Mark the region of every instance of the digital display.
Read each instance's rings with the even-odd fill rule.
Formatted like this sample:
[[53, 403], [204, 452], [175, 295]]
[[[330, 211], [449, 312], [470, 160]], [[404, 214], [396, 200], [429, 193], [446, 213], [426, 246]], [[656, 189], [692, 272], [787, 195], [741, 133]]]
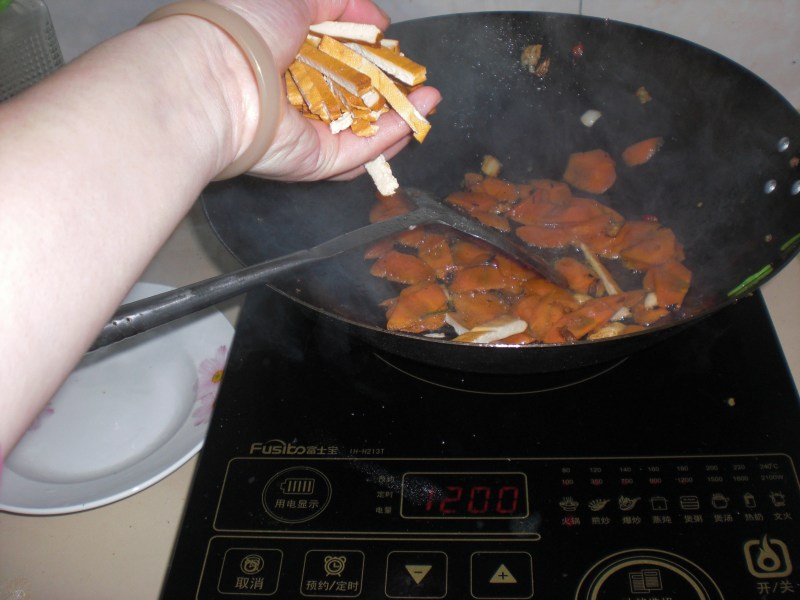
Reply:
[[402, 488], [401, 517], [412, 519], [435, 518], [442, 519], [517, 519], [527, 517], [529, 513], [526, 475], [519, 472], [410, 472], [403, 475]]

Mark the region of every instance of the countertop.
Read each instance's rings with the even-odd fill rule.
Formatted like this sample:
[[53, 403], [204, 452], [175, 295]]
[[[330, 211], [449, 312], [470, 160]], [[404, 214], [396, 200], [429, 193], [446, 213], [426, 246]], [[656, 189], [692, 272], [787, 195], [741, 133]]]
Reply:
[[[43, 517], [0, 514], [0, 600], [88, 600], [114, 598], [118, 600], [157, 599], [197, 459], [193, 459], [158, 483], [130, 497], [104, 507], [68, 515]], [[716, 0], [712, 1], [680, 0], [638, 0], [561, 0], [480, 2], [464, 0], [378, 0], [395, 21], [438, 13], [479, 10], [492, 6], [499, 9], [544, 10], [601, 16], [644, 25], [684, 37], [728, 56], [760, 75], [796, 106], [800, 106], [800, 7], [794, 0]], [[106, 38], [132, 26], [161, 2], [154, 0], [134, 0], [110, 3], [99, 0], [50, 0], [50, 10], [67, 61]], [[235, 261], [220, 247], [196, 206], [183, 222], [141, 279], [175, 286], [185, 284], [236, 266]], [[797, 299], [800, 288], [800, 260], [795, 260], [762, 288], [796, 383], [800, 381], [800, 314]], [[234, 321], [238, 304], [235, 300], [219, 308]]]

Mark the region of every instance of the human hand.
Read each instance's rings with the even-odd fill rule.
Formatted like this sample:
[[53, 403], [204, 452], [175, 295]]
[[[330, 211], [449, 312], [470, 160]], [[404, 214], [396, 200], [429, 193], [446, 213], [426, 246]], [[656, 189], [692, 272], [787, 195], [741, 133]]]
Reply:
[[[363, 164], [383, 153], [387, 159], [398, 153], [411, 139], [411, 131], [402, 119], [392, 110], [379, 119], [380, 130], [374, 137], [362, 138], [348, 131], [333, 135], [326, 123], [307, 119], [290, 107], [286, 95], [282, 92], [283, 114], [274, 141], [264, 156], [250, 172], [255, 175], [280, 180], [303, 181], [325, 179], [346, 180], [363, 173]], [[297, 51], [305, 39], [310, 25], [321, 21], [336, 20], [371, 23], [385, 30], [389, 23], [388, 17], [370, 0], [295, 0], [288, 2], [277, 0], [217, 0], [221, 4], [245, 17], [260, 33], [272, 51], [278, 71], [282, 74], [295, 58]], [[422, 87], [408, 97], [424, 116], [442, 99], [439, 92], [432, 87]]]

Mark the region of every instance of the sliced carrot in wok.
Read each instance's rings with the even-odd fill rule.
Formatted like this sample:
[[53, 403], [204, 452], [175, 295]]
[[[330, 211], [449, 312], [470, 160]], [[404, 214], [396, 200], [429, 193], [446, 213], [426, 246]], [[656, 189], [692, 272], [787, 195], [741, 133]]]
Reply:
[[650, 326], [669, 314], [669, 310], [661, 307], [647, 308], [644, 305], [640, 304], [633, 307], [632, 311], [633, 319], [635, 323], [646, 326]]
[[481, 266], [469, 267], [456, 272], [449, 287], [452, 292], [457, 293], [486, 291], [503, 289], [507, 284], [506, 280], [502, 273], [496, 266], [484, 265]]
[[620, 225], [611, 212], [607, 214], [600, 214], [587, 220], [566, 225], [525, 225], [516, 229], [516, 235], [530, 245], [545, 248], [564, 248], [571, 245], [576, 245], [580, 242], [597, 239], [599, 236], [608, 235], [619, 230]]
[[454, 319], [468, 329], [471, 329], [508, 312], [508, 305], [496, 294], [488, 292], [479, 292], [481, 293], [453, 294], [451, 300], [455, 312]]
[[502, 215], [487, 211], [474, 210], [471, 214], [471, 216], [479, 221], [483, 224], [503, 232], [508, 232], [511, 230], [511, 226], [507, 218]]
[[387, 196], [377, 195], [378, 201], [372, 206], [369, 217], [371, 223], [387, 220], [393, 217], [408, 213], [412, 209], [412, 205], [401, 189], [393, 195]]
[[370, 270], [372, 276], [382, 277], [394, 282], [406, 284], [413, 284], [435, 280], [436, 274], [432, 268], [416, 256], [392, 250], [386, 253], [375, 262]]
[[578, 341], [606, 323], [622, 308], [633, 306], [642, 300], [645, 294], [644, 290], [638, 290], [616, 295], [590, 299], [573, 312], [568, 313], [545, 334], [543, 341], [549, 343], [554, 343]]
[[540, 224], [552, 207], [552, 205], [541, 201], [535, 194], [522, 200], [509, 210], [507, 214], [510, 219], [518, 223], [525, 225], [529, 225]]
[[537, 225], [524, 225], [515, 230], [516, 235], [525, 242], [530, 245], [542, 248], [558, 249], [566, 247], [570, 245], [572, 241], [570, 234], [562, 229]]
[[491, 212], [496, 210], [498, 203], [498, 199], [486, 193], [476, 191], [459, 191], [451, 194], [446, 198], [446, 202], [459, 208], [471, 214], [475, 211]]
[[644, 288], [655, 293], [659, 306], [667, 308], [680, 307], [691, 285], [692, 272], [680, 262], [673, 259], [652, 268], [646, 273], [643, 282]]
[[512, 309], [512, 314], [522, 319], [528, 323], [528, 333], [536, 340], [542, 341], [545, 336], [567, 313], [567, 309], [559, 302], [556, 293], [542, 296], [528, 296], [521, 299]]
[[494, 258], [494, 261], [501, 273], [508, 279], [513, 279], [517, 281], [524, 282], [541, 276], [533, 269], [520, 263], [520, 262], [507, 257], [501, 254], [497, 254]]
[[658, 151], [664, 143], [663, 137], [652, 137], [633, 144], [627, 147], [622, 153], [622, 160], [629, 166], [637, 166], [648, 162]]
[[470, 190], [474, 190], [480, 185], [484, 178], [484, 177], [481, 173], [469, 172], [465, 173], [462, 185], [464, 189]]
[[394, 248], [396, 241], [396, 236], [391, 236], [377, 241], [370, 245], [365, 252], [364, 258], [368, 260], [376, 259], [382, 256]]
[[425, 263], [432, 268], [439, 279], [444, 279], [448, 273], [456, 268], [454, 262], [447, 239], [443, 235], [437, 234], [428, 234], [418, 247], [418, 257]]
[[514, 201], [519, 198], [520, 190], [515, 184], [499, 178], [493, 177], [487, 177], [479, 184], [479, 189], [483, 192], [490, 195], [499, 200], [506, 202]]
[[410, 286], [402, 291], [388, 312], [387, 329], [412, 333], [418, 333], [437, 330], [444, 325], [447, 308], [447, 298], [443, 290], [437, 283], [427, 282]]
[[570, 290], [578, 293], [596, 296], [601, 294], [604, 290], [602, 283], [596, 273], [584, 263], [572, 257], [565, 257], [556, 261], [554, 265], [556, 271], [562, 275]]
[[557, 285], [546, 279], [540, 278], [526, 281], [524, 284], [525, 293], [530, 296], [537, 296], [542, 297], [547, 296], [551, 296], [552, 300], [562, 306], [568, 311], [575, 310], [581, 305], [568, 290]]
[[[610, 213], [610, 211], [594, 200], [575, 197], [568, 203], [557, 205], [550, 205], [553, 207], [541, 217], [540, 224], [547, 225], [569, 225], [584, 222], [606, 213]], [[623, 219], [618, 217], [620, 221]]]
[[535, 180], [530, 183], [531, 194], [520, 193], [522, 200], [514, 205], [509, 212], [509, 217], [522, 224], [541, 224], [554, 214], [573, 205], [575, 200], [570, 189], [565, 183], [548, 180]]
[[624, 249], [620, 253], [620, 257], [629, 269], [645, 270], [653, 266], [658, 266], [683, 254], [671, 229], [664, 227], [655, 230], [648, 236], [634, 245]]
[[396, 240], [397, 244], [410, 248], [417, 248], [425, 238], [427, 234], [426, 228], [424, 227], [418, 226], [413, 228], [402, 231], [396, 235]]
[[563, 176], [564, 181], [576, 188], [590, 193], [601, 194], [608, 190], [616, 180], [616, 169], [614, 160], [608, 153], [599, 149], [589, 151], [574, 153], [570, 155], [566, 169]]
[[572, 192], [568, 185], [563, 182], [549, 179], [535, 179], [529, 183], [537, 197], [541, 200], [550, 203], [566, 203], [570, 201], [572, 197]]
[[493, 256], [493, 252], [487, 247], [464, 240], [460, 240], [451, 245], [451, 252], [455, 265], [463, 268], [487, 264]]
[[614, 259], [619, 258], [621, 252], [627, 248], [631, 247], [646, 239], [662, 226], [656, 221], [626, 221], [614, 236], [605, 234], [592, 238], [588, 238], [584, 240], [588, 247], [596, 254], [609, 259]]

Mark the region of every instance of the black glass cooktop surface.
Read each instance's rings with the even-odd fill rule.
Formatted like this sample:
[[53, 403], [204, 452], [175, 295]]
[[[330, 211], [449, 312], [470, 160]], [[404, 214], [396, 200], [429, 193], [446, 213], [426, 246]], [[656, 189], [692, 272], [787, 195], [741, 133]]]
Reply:
[[622, 360], [570, 372], [525, 376], [478, 375], [440, 369], [387, 355], [345, 334], [331, 321], [316, 318], [275, 292], [263, 289], [248, 295], [163, 592], [163, 598], [368, 598], [542, 598], [647, 600], [800, 597], [800, 490], [796, 468], [800, 457], [800, 403], [760, 295], [743, 300], [651, 348]]

